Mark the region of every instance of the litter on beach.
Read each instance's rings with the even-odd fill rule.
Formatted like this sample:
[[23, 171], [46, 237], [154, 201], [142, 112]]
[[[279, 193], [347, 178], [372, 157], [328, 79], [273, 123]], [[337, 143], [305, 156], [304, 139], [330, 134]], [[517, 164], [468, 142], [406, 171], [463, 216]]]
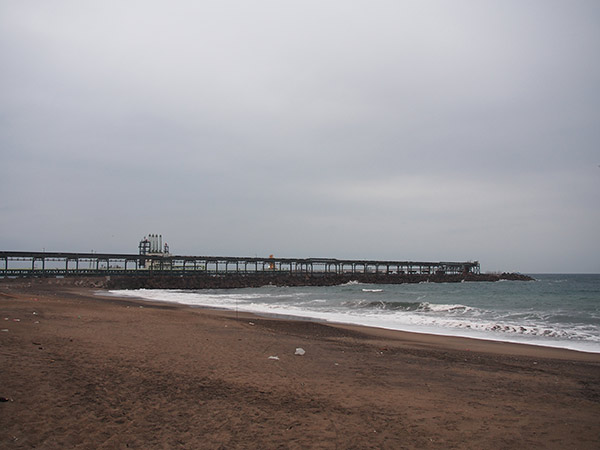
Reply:
[[277, 356], [269, 356], [268, 359], [271, 360], [279, 360], [281, 359]]
[[305, 354], [305, 350], [302, 348], [296, 348], [295, 353], [295, 355], [302, 356]]

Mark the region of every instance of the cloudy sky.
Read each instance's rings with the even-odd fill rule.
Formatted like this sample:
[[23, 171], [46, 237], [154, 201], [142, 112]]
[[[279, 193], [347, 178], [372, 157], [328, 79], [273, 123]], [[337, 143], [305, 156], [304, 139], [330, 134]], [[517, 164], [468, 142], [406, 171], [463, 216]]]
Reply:
[[480, 260], [483, 271], [560, 272], [600, 272], [600, 2], [594, 0], [315, 1], [311, 0], [127, 1], [0, 1], [0, 250], [137, 252], [137, 242], [149, 233], [161, 233], [175, 254], [434, 260]]

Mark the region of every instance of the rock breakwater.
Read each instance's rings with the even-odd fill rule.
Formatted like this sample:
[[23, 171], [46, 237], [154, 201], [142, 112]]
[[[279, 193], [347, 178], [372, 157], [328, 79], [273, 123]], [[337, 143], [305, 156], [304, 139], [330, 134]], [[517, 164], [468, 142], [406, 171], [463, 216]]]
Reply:
[[429, 282], [436, 283], [467, 282], [494, 282], [502, 280], [525, 281], [533, 281], [530, 276], [517, 273], [485, 274], [389, 274], [381, 273], [327, 274], [323, 273], [305, 274], [292, 274], [288, 272], [262, 272], [253, 274], [234, 273], [214, 275], [205, 273], [201, 274], [172, 275], [164, 274], [71, 277], [59, 278], [4, 279], [0, 282], [28, 286], [53, 285], [107, 289], [223, 289], [257, 287], [268, 285], [285, 286], [330, 286], [339, 285], [354, 281], [362, 283], [381, 284], [396, 284]]

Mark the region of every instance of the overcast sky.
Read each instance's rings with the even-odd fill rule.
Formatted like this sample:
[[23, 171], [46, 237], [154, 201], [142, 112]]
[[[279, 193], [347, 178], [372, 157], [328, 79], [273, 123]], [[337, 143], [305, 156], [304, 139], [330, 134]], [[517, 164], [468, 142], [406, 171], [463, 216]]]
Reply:
[[560, 272], [600, 272], [600, 2], [593, 0], [314, 1], [310, 0], [234, 1], [18, 1], [0, 0], [0, 250], [90, 251], [136, 253], [139, 240], [149, 233], [161, 233], [174, 254], [201, 255], [358, 258], [408, 260], [480, 260], [483, 271]]

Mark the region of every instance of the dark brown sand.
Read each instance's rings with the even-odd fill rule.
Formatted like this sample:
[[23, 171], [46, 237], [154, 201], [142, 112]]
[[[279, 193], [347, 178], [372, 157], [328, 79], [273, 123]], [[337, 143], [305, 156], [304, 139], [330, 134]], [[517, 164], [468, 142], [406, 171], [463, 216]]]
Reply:
[[[288, 321], [216, 311], [97, 296], [93, 290], [49, 286], [27, 287], [0, 283], [0, 448], [341, 448], [418, 448], [513, 449], [517, 448], [600, 449], [600, 355], [553, 349], [299, 321]], [[305, 356], [294, 356], [297, 346], [306, 350]]]

